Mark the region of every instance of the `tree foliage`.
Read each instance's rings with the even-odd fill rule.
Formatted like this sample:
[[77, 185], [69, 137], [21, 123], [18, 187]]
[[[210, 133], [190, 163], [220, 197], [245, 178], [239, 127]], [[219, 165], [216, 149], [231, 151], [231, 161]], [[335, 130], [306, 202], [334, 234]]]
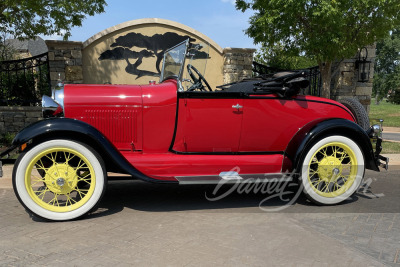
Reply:
[[246, 30], [247, 35], [253, 38], [255, 43], [271, 48], [280, 42], [285, 50], [298, 54], [302, 52], [311, 59], [317, 61], [321, 71], [323, 82], [323, 89], [322, 94], [325, 98], [330, 96], [331, 65], [333, 61], [353, 57], [359, 48], [373, 43], [387, 36], [390, 30], [400, 24], [400, 2], [395, 0], [295, 0], [236, 0], [236, 8], [242, 11], [252, 9], [255, 13], [250, 19], [250, 25]]
[[24, 39], [25, 38], [32, 38], [39, 34], [48, 35], [56, 34], [61, 35], [66, 39], [71, 35], [70, 31], [73, 26], [82, 26], [82, 22], [87, 15], [92, 16], [98, 13], [104, 12], [105, 0], [87, 0], [85, 1], [77, 0], [3, 0], [0, 3], [0, 33], [12, 36], [14, 38]]
[[282, 44], [278, 44], [273, 47], [261, 47], [256, 53], [255, 57], [257, 61], [263, 64], [273, 68], [284, 70], [292, 70], [309, 68], [317, 65], [317, 62], [304, 55], [292, 54], [289, 53], [284, 49]]
[[376, 48], [376, 53], [374, 81], [373, 88], [373, 94], [377, 96], [379, 100], [388, 95], [389, 92], [394, 90], [400, 88], [400, 28], [391, 31], [390, 35], [384, 39], [378, 42]]

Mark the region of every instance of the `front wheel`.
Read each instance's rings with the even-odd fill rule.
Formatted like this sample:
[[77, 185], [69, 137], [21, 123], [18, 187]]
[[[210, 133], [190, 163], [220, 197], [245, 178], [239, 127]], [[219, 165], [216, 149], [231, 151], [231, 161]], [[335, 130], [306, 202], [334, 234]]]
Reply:
[[357, 144], [352, 140], [343, 136], [331, 136], [323, 139], [312, 146], [307, 153], [302, 163], [301, 177], [300, 177], [304, 192], [308, 199], [315, 203], [327, 205], [337, 204], [349, 198], [359, 187], [363, 178], [365, 169], [363, 153]]
[[[14, 167], [13, 174], [13, 180], [14, 190], [19, 200], [25, 207], [29, 211], [37, 216], [47, 219], [61, 221], [74, 219], [84, 215], [96, 207], [104, 192], [106, 184], [106, 174], [102, 160], [98, 154], [90, 148], [80, 143], [69, 140], [58, 139], [41, 143], [35, 146], [26, 152], [20, 155]], [[82, 182], [87, 186], [81, 187]]]

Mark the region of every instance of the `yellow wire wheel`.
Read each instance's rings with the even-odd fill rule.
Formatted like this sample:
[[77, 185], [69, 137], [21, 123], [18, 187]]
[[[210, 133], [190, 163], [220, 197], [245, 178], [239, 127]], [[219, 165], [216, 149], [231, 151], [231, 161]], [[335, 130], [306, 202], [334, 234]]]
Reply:
[[356, 143], [352, 140], [343, 136], [333, 136], [322, 139], [308, 151], [303, 163], [301, 180], [304, 187], [304, 192], [309, 199], [320, 204], [336, 204], [342, 202], [353, 194], [358, 188], [361, 183], [364, 173], [364, 160], [362, 152]]
[[70, 140], [52, 140], [40, 144], [34, 147], [27, 152], [21, 155], [16, 164], [13, 179], [15, 191], [22, 204], [35, 214], [41, 217], [53, 220], [67, 220], [76, 218], [85, 214], [91, 210], [99, 201], [104, 191], [105, 181], [105, 172], [101, 163], [101, 160], [97, 153], [84, 145]]
[[[67, 212], [78, 208], [88, 201], [94, 192], [95, 184], [95, 174], [92, 166], [88, 160], [80, 153], [72, 149], [61, 147], [57, 147], [45, 150], [38, 154], [29, 164], [25, 176], [25, 182], [26, 188], [31, 198], [40, 206], [48, 210], [58, 212]], [[83, 184], [87, 186], [78, 186], [78, 183]]]

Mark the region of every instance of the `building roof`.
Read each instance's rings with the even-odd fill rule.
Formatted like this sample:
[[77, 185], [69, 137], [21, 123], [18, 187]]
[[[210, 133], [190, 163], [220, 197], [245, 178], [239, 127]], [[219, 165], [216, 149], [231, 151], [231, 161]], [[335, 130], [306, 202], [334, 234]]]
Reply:
[[39, 55], [44, 53], [48, 51], [48, 49], [43, 39], [39, 37], [34, 38], [36, 39], [23, 40], [23, 41], [16, 39], [9, 39], [5, 41], [6, 45], [9, 45], [19, 52], [28, 52], [33, 56]]

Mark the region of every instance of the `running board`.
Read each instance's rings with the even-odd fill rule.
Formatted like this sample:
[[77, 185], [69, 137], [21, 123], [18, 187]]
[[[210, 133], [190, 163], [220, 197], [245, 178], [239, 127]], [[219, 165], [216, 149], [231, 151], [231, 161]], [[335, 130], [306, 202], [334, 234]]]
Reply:
[[217, 184], [221, 183], [225, 184], [244, 183], [255, 183], [278, 182], [289, 182], [294, 180], [290, 173], [261, 174], [240, 174], [240, 175], [236, 172], [222, 172], [218, 175], [196, 176], [178, 176], [174, 177], [179, 181], [179, 184]]

